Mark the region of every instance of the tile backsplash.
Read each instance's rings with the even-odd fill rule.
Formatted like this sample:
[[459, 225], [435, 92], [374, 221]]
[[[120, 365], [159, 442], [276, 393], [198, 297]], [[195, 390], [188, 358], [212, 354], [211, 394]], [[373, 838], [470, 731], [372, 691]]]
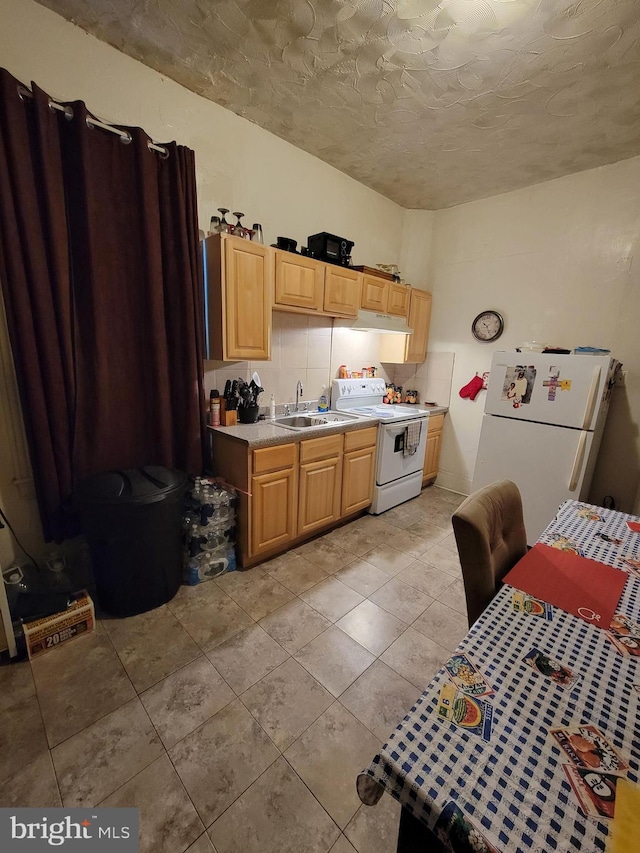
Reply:
[[376, 366], [378, 377], [420, 390], [420, 401], [429, 399], [448, 406], [454, 353], [430, 353], [424, 365], [382, 365], [378, 359], [380, 334], [350, 329], [349, 321], [274, 311], [272, 330], [272, 361], [238, 362], [205, 361], [205, 387], [207, 394], [215, 387], [222, 393], [227, 379], [231, 380], [241, 378], [248, 382], [254, 371], [258, 373], [264, 390], [260, 397], [260, 405], [267, 405], [272, 392], [278, 404], [295, 402], [296, 383], [299, 379], [304, 387], [302, 400], [318, 400], [325, 386], [330, 390], [331, 380], [337, 377], [339, 365], [346, 364], [350, 370], [360, 370], [366, 366]]
[[420, 365], [413, 364], [395, 365], [393, 381], [404, 388], [417, 389], [420, 402], [434, 402], [448, 407], [450, 402], [452, 378], [455, 354], [451, 352], [429, 352], [426, 361]]

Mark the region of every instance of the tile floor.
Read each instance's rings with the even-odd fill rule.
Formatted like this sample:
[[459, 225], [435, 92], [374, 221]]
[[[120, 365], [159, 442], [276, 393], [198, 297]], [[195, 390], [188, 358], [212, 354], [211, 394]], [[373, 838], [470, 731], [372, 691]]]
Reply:
[[136, 806], [140, 809], [141, 851], [159, 853], [394, 853], [400, 807], [386, 795], [374, 809], [359, 804], [354, 780], [467, 631], [463, 586], [449, 517], [462, 496], [431, 486], [417, 498], [378, 517], [366, 516], [249, 571], [232, 573], [197, 587], [182, 587], [170, 603], [150, 613], [126, 619], [99, 619], [94, 633], [33, 661], [0, 667], [0, 806]]

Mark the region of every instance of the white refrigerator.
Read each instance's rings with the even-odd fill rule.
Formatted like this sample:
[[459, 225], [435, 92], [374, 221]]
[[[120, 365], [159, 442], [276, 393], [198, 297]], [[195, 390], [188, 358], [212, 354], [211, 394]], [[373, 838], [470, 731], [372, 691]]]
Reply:
[[473, 491], [503, 478], [513, 480], [521, 491], [528, 542], [531, 546], [554, 516], [560, 504], [567, 499], [587, 500], [609, 404], [610, 395], [621, 363], [608, 356], [505, 352], [496, 352], [493, 357], [487, 391], [478, 452], [472, 486]]

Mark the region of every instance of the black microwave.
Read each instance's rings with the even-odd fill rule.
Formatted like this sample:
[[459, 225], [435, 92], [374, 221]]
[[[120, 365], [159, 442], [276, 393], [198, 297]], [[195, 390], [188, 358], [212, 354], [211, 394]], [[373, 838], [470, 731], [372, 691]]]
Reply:
[[324, 232], [308, 236], [307, 246], [309, 255], [314, 258], [344, 266], [351, 266], [351, 253], [354, 243], [341, 237]]

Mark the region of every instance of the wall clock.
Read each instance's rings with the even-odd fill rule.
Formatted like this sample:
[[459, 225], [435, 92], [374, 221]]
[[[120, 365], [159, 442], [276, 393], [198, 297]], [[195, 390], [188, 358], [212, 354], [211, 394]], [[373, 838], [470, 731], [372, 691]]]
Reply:
[[492, 342], [498, 339], [501, 335], [504, 329], [504, 321], [501, 315], [495, 310], [485, 310], [476, 316], [472, 323], [471, 329], [474, 337], [481, 342]]

